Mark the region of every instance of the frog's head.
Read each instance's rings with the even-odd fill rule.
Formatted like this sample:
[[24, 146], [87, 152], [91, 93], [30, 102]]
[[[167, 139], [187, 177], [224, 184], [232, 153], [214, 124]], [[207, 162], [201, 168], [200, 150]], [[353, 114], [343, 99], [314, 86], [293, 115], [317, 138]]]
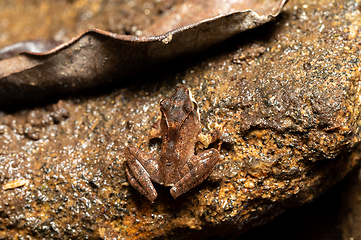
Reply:
[[162, 114], [166, 121], [168, 127], [179, 130], [182, 126], [184, 122], [189, 116], [192, 112], [198, 115], [198, 110], [197, 105], [190, 91], [187, 86], [181, 85], [183, 86], [178, 87], [177, 91], [171, 97], [163, 99], [160, 103], [160, 107]]

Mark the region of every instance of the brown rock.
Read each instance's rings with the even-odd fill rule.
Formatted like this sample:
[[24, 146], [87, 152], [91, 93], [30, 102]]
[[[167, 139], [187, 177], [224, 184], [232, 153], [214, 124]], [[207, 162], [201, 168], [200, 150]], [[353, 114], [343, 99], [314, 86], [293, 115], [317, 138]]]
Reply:
[[[255, 226], [265, 223], [287, 209], [310, 202], [341, 179], [358, 164], [360, 135], [359, 93], [360, 67], [360, 6], [356, 1], [320, 1], [311, 4], [299, 0], [291, 1], [277, 21], [259, 29], [253, 30], [203, 54], [188, 60], [187, 64], [180, 63], [165, 74], [155, 72], [146, 76], [149, 83], [116, 90], [97, 96], [63, 100], [57, 105], [50, 104], [12, 113], [0, 112], [0, 230], [0, 238], [24, 237], [47, 238], [110, 238], [147, 239], [153, 237], [185, 239], [190, 237], [204, 238], [212, 236], [234, 237]], [[222, 159], [208, 179], [194, 189], [174, 200], [166, 187], [156, 186], [159, 195], [156, 201], [152, 204], [130, 187], [125, 178], [123, 148], [127, 146], [139, 146], [158, 157], [160, 142], [148, 140], [148, 133], [159, 112], [159, 100], [173, 93], [178, 82], [183, 82], [189, 86], [199, 105], [202, 124], [211, 130], [217, 121], [228, 121], [223, 131]]]

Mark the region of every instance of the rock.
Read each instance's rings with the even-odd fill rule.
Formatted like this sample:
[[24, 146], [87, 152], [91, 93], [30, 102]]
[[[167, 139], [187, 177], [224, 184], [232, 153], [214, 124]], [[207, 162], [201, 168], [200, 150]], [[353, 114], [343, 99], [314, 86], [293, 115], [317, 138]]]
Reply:
[[[322, 1], [310, 3], [296, 0], [290, 2], [277, 20], [261, 28], [252, 30], [204, 53], [168, 69], [166, 73], [156, 70], [146, 76], [130, 79], [134, 85], [93, 96], [83, 96], [63, 100], [57, 106], [49, 103], [30, 109], [0, 113], [0, 223], [0, 238], [25, 237], [46, 238], [121, 238], [134, 239], [165, 238], [179, 239], [216, 237], [235, 237], [251, 228], [266, 222], [288, 209], [310, 202], [340, 180], [359, 163], [360, 121], [359, 113], [360, 81], [360, 5], [354, 1]], [[168, 187], [156, 186], [159, 195], [153, 205], [129, 185], [125, 177], [123, 149], [127, 146], [138, 146], [158, 158], [160, 141], [148, 139], [149, 129], [159, 114], [159, 101], [173, 92], [180, 81], [188, 85], [199, 105], [201, 118], [206, 132], [212, 130], [216, 123], [227, 121], [223, 132], [222, 159], [207, 180], [187, 193], [174, 200], [170, 195]], [[139, 86], [144, 77], [148, 82]], [[25, 129], [36, 129], [35, 133]], [[199, 144], [197, 151], [203, 148]]]

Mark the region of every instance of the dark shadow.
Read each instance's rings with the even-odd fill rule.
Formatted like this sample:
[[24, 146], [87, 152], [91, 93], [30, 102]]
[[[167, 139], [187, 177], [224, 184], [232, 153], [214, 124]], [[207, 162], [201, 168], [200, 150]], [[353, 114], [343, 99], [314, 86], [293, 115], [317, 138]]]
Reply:
[[244, 240], [242, 239], [253, 240], [268, 239], [287, 240], [292, 239], [296, 240], [311, 239], [342, 239], [342, 231], [340, 227], [341, 220], [340, 217], [344, 216], [341, 212], [343, 208], [343, 199], [348, 188], [358, 177], [360, 168], [356, 168], [344, 179], [331, 188], [312, 203], [297, 207], [287, 211], [265, 225], [254, 228], [242, 235], [236, 240]]

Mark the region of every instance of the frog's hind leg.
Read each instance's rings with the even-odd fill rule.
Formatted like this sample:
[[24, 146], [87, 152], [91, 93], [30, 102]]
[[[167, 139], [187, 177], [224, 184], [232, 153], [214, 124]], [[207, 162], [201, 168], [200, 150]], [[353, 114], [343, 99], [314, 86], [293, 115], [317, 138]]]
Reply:
[[218, 161], [219, 161], [220, 155], [217, 149], [212, 148], [190, 158], [187, 162], [184, 167], [188, 169], [188, 172], [171, 188], [170, 192], [173, 197], [176, 198], [191, 189], [203, 182], [210, 174]]
[[[157, 195], [157, 192], [153, 192], [154, 188], [147, 191], [147, 188], [144, 188], [132, 174], [131, 170], [129, 168], [127, 164], [125, 168], [125, 169], [128, 180], [128, 181], [131, 185], [134, 188], [140, 193], [147, 198], [152, 202], [156, 199]], [[152, 188], [152, 187], [153, 186], [149, 187]]]
[[154, 159], [148, 154], [135, 147], [130, 147], [125, 149], [126, 162], [125, 167], [126, 174], [129, 182], [133, 187], [152, 202], [156, 199], [157, 193], [151, 181], [152, 180], [156, 181], [158, 177], [158, 165], [155, 159]]

